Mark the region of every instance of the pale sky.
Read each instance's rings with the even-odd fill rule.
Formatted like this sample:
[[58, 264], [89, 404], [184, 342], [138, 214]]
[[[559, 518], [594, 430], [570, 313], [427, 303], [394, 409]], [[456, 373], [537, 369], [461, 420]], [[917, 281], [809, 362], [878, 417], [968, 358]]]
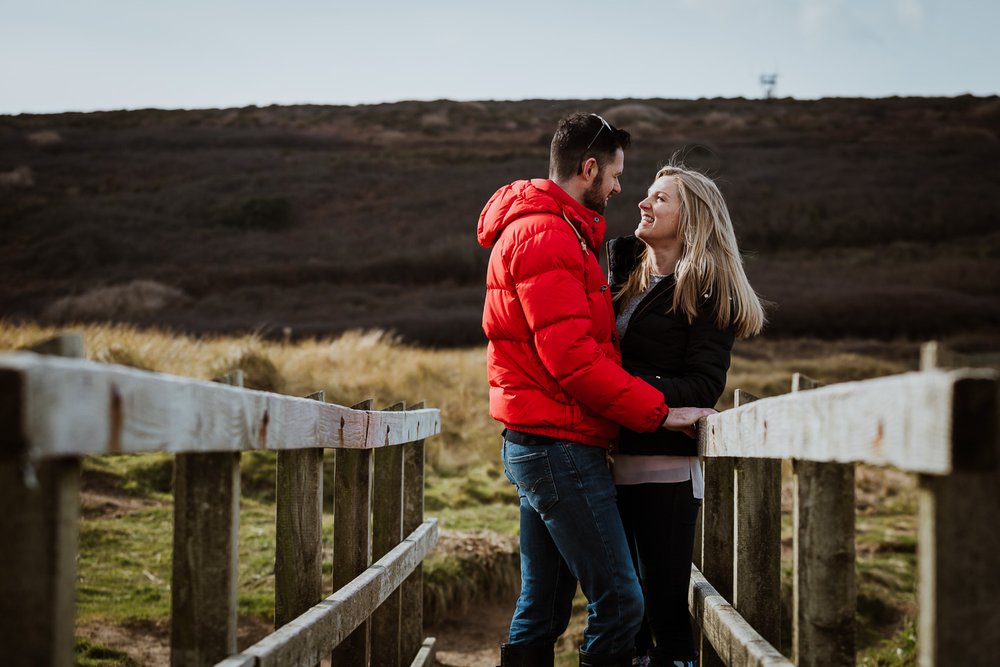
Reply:
[[427, 0], [423, 2], [303, 0], [0, 0], [0, 114], [144, 108], [197, 108], [300, 103], [353, 104], [435, 99], [480, 100], [639, 98], [761, 97], [760, 74], [777, 72], [777, 95], [799, 98], [913, 96], [1000, 95], [1000, 0], [713, 0], [523, 1]]

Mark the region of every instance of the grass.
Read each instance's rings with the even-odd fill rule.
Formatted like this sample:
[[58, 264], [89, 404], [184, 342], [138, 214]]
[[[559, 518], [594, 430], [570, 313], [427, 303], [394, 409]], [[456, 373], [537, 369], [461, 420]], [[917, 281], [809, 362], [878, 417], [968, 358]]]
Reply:
[[74, 654], [75, 667], [139, 667], [138, 663], [128, 656], [125, 651], [98, 644], [85, 639], [77, 639]]
[[[82, 519], [80, 531], [80, 557], [78, 563], [77, 613], [80, 622], [100, 618], [118, 622], [137, 620], [159, 620], [169, 618], [173, 512], [172, 503], [164, 502], [154, 506]], [[240, 511], [239, 586], [238, 607], [241, 614], [273, 619], [274, 506], [243, 498]], [[88, 459], [84, 474], [86, 478], [92, 459]], [[127, 472], [123, 479], [123, 490], [130, 477]], [[141, 462], [145, 456], [129, 457]]]
[[[238, 366], [245, 370], [247, 386], [275, 389], [300, 396], [322, 388], [328, 401], [349, 405], [372, 395], [379, 405], [419, 400], [442, 410], [443, 433], [427, 441], [427, 514], [441, 519], [442, 544], [425, 562], [428, 620], [469, 609], [484, 596], [511, 596], [517, 585], [516, 539], [518, 520], [516, 493], [504, 476], [499, 462], [499, 427], [487, 416], [484, 348], [433, 350], [413, 347], [381, 332], [351, 332], [336, 338], [284, 343], [265, 340], [253, 335], [192, 337], [119, 325], [78, 326], [87, 343], [87, 356], [180, 375], [209, 378]], [[88, 458], [84, 465], [85, 499], [80, 538], [78, 617], [81, 622], [133, 623], [139, 621], [164, 622], [169, 616], [171, 559], [171, 457], [164, 454]], [[900, 473], [859, 466], [857, 536], [859, 662], [872, 665], [912, 665], [913, 623], [915, 616], [915, 490], [912, 478]], [[918, 346], [908, 341], [845, 340], [831, 343], [800, 339], [741, 342], [736, 347], [727, 393], [719, 405], [726, 405], [736, 385], [762, 397], [787, 391], [792, 371], [802, 371], [828, 384], [915, 369]], [[273, 556], [274, 550], [273, 453], [255, 452], [242, 456], [243, 493], [240, 522], [239, 610], [241, 615], [269, 622], [273, 617]], [[53, 328], [0, 322], [0, 351], [34, 344], [56, 333]], [[585, 600], [578, 595], [573, 623], [559, 646], [561, 664], [570, 664], [585, 624]], [[93, 664], [126, 665], [119, 656], [85, 658]], [[328, 512], [324, 518], [324, 541], [329, 546], [333, 522]], [[79, 654], [98, 654], [104, 649], [82, 642]], [[325, 574], [329, 576], [330, 553], [326, 554]]]

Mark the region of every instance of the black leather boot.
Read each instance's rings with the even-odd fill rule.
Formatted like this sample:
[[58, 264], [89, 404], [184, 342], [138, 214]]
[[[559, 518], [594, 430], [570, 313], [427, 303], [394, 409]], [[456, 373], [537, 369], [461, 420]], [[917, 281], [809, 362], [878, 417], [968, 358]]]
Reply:
[[631, 667], [634, 654], [634, 650], [630, 649], [616, 654], [592, 653], [579, 649], [579, 663], [580, 667]]
[[505, 643], [500, 645], [500, 653], [501, 667], [554, 667], [554, 644], [511, 644]]

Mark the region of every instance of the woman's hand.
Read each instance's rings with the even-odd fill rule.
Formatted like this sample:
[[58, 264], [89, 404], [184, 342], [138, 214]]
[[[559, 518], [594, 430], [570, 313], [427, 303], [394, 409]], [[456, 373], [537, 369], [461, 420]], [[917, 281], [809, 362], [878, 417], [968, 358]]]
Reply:
[[667, 417], [662, 426], [664, 429], [685, 432], [690, 438], [695, 438], [697, 433], [697, 422], [702, 418], [715, 413], [716, 415], [717, 411], [711, 408], [680, 407], [670, 409]]

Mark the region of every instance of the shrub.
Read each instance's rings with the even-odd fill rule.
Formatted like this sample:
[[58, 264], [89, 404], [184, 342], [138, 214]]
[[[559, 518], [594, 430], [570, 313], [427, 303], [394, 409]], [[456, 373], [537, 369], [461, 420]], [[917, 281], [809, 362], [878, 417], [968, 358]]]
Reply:
[[266, 353], [248, 349], [239, 354], [236, 358], [216, 365], [212, 373], [213, 377], [218, 377], [235, 370], [242, 370], [244, 378], [244, 388], [280, 393], [284, 392], [285, 382], [284, 378], [271, 359]]
[[43, 313], [43, 319], [57, 321], [97, 319], [113, 320], [142, 317], [182, 302], [187, 298], [183, 292], [175, 288], [150, 280], [136, 280], [124, 285], [97, 288], [80, 295], [61, 298], [52, 303]]

